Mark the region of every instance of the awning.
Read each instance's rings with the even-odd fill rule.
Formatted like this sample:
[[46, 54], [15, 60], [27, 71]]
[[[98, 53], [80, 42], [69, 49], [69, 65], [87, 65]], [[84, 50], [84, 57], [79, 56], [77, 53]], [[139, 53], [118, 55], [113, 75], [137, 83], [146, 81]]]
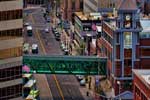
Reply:
[[124, 100], [133, 100], [133, 93], [129, 91], [126, 91], [118, 95], [113, 99], [115, 100], [119, 100], [120, 98]]

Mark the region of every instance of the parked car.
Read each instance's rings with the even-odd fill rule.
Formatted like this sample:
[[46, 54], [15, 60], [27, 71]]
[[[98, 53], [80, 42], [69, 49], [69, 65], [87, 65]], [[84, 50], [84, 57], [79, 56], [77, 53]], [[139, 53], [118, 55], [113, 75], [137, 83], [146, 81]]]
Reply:
[[26, 23], [25, 21], [24, 26], [29, 26], [30, 25], [27, 21]]
[[61, 43], [61, 49], [64, 51], [66, 48], [65, 44], [62, 42]]
[[80, 82], [80, 86], [85, 86], [86, 82], [85, 78], [84, 80], [83, 78]]
[[49, 33], [49, 28], [45, 28], [44, 32], [45, 30], [45, 33]]
[[49, 22], [50, 22], [50, 17], [47, 17], [46, 21]]
[[66, 48], [64, 51], [64, 55], [69, 55], [69, 50]]
[[60, 34], [55, 34], [55, 37], [58, 42], [60, 39]]
[[23, 52], [26, 54], [30, 53], [29, 52], [29, 43], [24, 43], [23, 48]]
[[84, 79], [84, 75], [76, 75], [76, 76], [79, 81], [83, 79]]

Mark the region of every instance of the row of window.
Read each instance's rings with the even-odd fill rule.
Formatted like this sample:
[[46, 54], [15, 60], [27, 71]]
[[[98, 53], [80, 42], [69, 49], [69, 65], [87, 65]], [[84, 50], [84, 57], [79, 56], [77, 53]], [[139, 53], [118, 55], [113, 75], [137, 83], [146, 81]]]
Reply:
[[0, 50], [0, 59], [5, 59], [9, 58], [22, 56], [22, 47], [15, 47], [17, 48], [13, 48], [2, 50]]
[[15, 1], [13, 0], [0, 0], [0, 2], [3, 1]]
[[113, 60], [112, 55], [112, 54], [103, 44], [102, 47], [102, 52], [107, 56], [110, 61], [112, 61]]
[[20, 85], [16, 85], [3, 88], [0, 88], [0, 100], [9, 100], [11, 98], [16, 98], [22, 96], [22, 84], [18, 84]]
[[22, 77], [22, 67], [21, 66], [17, 66], [15, 67], [3, 69], [0, 69], [0, 82], [2, 82], [12, 80], [17, 79]]
[[106, 41], [108, 41], [112, 46], [113, 44], [113, 40], [107, 33], [103, 32], [103, 36]]
[[20, 36], [21, 38], [22, 34], [22, 28], [18, 28], [20, 29], [16, 29], [8, 30], [0, 31], [0, 37], [7, 36]]
[[0, 11], [0, 21], [9, 20], [17, 19], [21, 19], [22, 17], [22, 12], [23, 14], [22, 9], [18, 9], [20, 10], [16, 10], [4, 11]]
[[142, 91], [141, 90], [135, 86], [135, 95], [134, 93], [135, 97], [134, 95], [135, 99], [134, 97], [135, 100], [139, 99], [144, 100], [148, 100], [144, 94], [140, 92]]

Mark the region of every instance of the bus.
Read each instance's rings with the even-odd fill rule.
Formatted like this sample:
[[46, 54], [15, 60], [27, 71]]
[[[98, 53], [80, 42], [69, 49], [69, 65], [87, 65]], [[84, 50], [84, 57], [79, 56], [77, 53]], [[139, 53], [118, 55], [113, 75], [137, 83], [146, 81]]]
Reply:
[[27, 32], [28, 36], [32, 36], [32, 26], [27, 26]]
[[33, 78], [33, 75], [31, 74], [23, 74], [23, 84], [25, 85], [29, 80]]
[[23, 87], [23, 97], [27, 97], [29, 95], [30, 91], [36, 88], [36, 86], [35, 88], [36, 80], [32, 79], [30, 79]]
[[40, 100], [39, 95], [39, 90], [31, 90], [29, 94], [26, 98], [26, 100]]

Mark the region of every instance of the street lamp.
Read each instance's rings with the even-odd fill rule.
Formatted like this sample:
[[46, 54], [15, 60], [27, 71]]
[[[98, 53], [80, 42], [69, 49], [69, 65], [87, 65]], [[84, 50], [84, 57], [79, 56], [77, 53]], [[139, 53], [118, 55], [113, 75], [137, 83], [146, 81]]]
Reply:
[[121, 86], [121, 82], [119, 81], [117, 81], [117, 83], [119, 86], [119, 100], [121, 100], [120, 93]]

